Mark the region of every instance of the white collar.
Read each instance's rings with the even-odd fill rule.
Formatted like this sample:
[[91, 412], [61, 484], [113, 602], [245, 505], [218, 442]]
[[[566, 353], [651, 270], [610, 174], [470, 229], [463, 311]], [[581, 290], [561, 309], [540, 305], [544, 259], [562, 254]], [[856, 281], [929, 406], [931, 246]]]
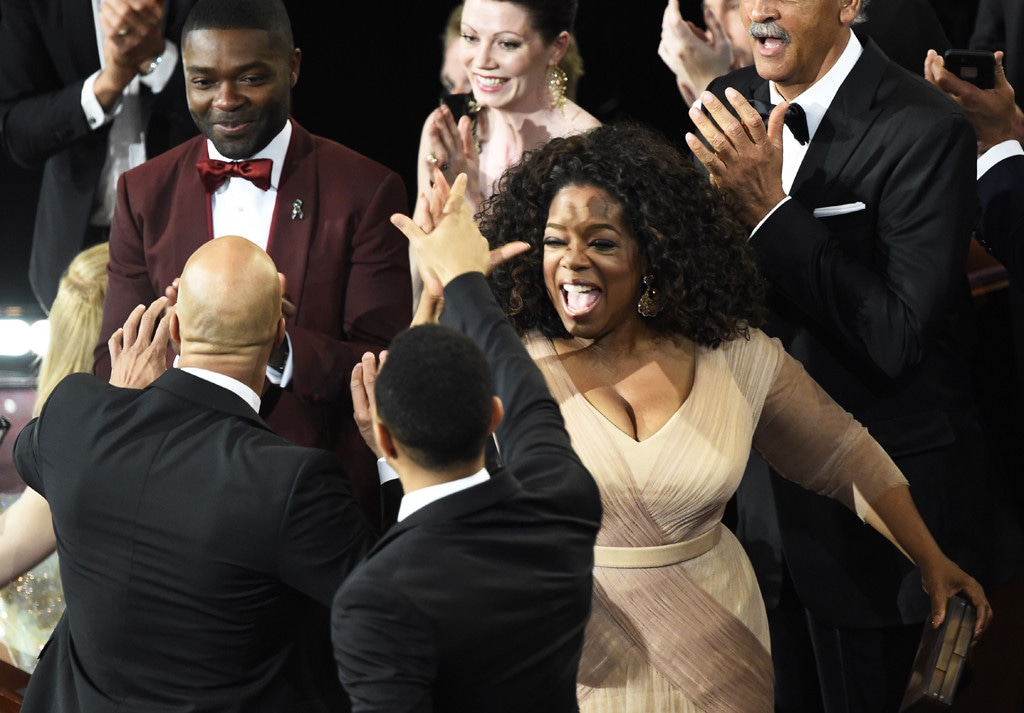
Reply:
[[[824, 76], [792, 100], [803, 108], [807, 122], [809, 138], [813, 138], [836, 94], [863, 52], [863, 46], [851, 29], [849, 40], [842, 54]], [[769, 81], [771, 104], [776, 105], [785, 100], [778, 91], [774, 82]]]
[[196, 367], [178, 367], [183, 371], [228, 390], [240, 397], [258, 414], [261, 406], [261, 399], [252, 389], [243, 383], [233, 378], [218, 372]]
[[[268, 158], [273, 161], [271, 176], [271, 187], [277, 191], [292, 132], [292, 124], [289, 118], [281, 131], [263, 148], [246, 160]], [[211, 159], [229, 162], [237, 160], [228, 158], [219, 153], [209, 138], [207, 144], [208, 155]]]
[[440, 499], [484, 482], [491, 478], [485, 467], [476, 473], [456, 480], [425, 487], [404, 495], [400, 505], [396, 521], [400, 522], [420, 509]]

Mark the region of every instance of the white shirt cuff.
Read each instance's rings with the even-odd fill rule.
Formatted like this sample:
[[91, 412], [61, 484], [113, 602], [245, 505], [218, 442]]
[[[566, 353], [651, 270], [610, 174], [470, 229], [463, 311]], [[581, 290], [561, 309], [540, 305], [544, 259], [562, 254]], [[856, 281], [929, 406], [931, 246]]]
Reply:
[[151, 74], [140, 76], [141, 83], [149, 88], [154, 94], [159, 93], [165, 88], [173, 74], [176, 66], [179, 60], [179, 51], [176, 45], [169, 40], [165, 40], [165, 48], [158, 65]]
[[1017, 155], [1024, 155], [1024, 151], [1018, 141], [1012, 139], [1000, 143], [992, 147], [978, 158], [977, 163], [977, 179], [980, 180], [983, 175], [990, 169], [998, 163], [1007, 158]]
[[779, 209], [783, 204], [791, 199], [791, 196], [786, 196], [769, 211], [758, 223], [751, 232], [750, 237], [751, 239], [757, 231], [771, 215]]
[[102, 70], [97, 70], [84, 81], [81, 96], [81, 103], [84, 115], [91, 129], [95, 130], [112, 120], [115, 115], [120, 111], [121, 105], [120, 99], [112, 106], [110, 111], [106, 112], [95, 95], [94, 86], [96, 80]]

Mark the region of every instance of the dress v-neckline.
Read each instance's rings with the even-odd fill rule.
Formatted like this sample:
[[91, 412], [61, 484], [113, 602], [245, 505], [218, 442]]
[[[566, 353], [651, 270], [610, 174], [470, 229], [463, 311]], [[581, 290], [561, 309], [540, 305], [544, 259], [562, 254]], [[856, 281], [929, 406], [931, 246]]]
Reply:
[[565, 366], [552, 341], [548, 340], [551, 353], [563, 377], [587, 407], [591, 411], [614, 432], [620, 435], [622, 439], [636, 446], [645, 446], [662, 440], [659, 436], [666, 432], [673, 423], [680, 418], [683, 412], [694, 399], [700, 380], [700, 365], [702, 350], [696, 346], [694, 350], [694, 376], [690, 391], [688, 395], [664, 423], [655, 431], [643, 439], [638, 439], [627, 433], [613, 422], [607, 415], [595, 406], [577, 386]]

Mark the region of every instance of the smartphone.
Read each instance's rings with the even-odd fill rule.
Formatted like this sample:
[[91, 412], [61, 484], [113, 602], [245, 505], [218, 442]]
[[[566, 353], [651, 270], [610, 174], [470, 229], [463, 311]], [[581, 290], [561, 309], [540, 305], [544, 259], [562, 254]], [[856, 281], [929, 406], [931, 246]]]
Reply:
[[455, 118], [456, 122], [464, 115], [474, 116], [479, 109], [479, 105], [475, 101], [472, 93], [466, 93], [462, 94], [444, 94], [441, 99], [441, 103], [446, 104], [452, 112]]
[[982, 89], [992, 89], [994, 85], [995, 61], [994, 53], [989, 51], [958, 49], [949, 49], [944, 55], [945, 68], [960, 78], [973, 84]]

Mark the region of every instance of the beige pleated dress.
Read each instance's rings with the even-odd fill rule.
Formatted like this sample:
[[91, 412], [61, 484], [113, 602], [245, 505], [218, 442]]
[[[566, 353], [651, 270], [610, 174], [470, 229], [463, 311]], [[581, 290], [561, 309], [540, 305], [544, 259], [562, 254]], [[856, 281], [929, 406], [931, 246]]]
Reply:
[[739, 542], [720, 521], [726, 503], [739, 485], [752, 443], [779, 472], [815, 491], [841, 500], [858, 514], [887, 488], [907, 483], [893, 463], [852, 417], [837, 406], [785, 351], [779, 342], [754, 329], [749, 340], [739, 338], [715, 350], [697, 347], [694, 383], [689, 397], [657, 433], [639, 442], [615, 427], [578, 392], [548, 339], [534, 333], [523, 340], [559, 403], [574, 447], [600, 487], [605, 512], [595, 554], [594, 601], [578, 676], [578, 697], [584, 713], [640, 713], [701, 712], [772, 713], [773, 679], [766, 614], [750, 562]]

